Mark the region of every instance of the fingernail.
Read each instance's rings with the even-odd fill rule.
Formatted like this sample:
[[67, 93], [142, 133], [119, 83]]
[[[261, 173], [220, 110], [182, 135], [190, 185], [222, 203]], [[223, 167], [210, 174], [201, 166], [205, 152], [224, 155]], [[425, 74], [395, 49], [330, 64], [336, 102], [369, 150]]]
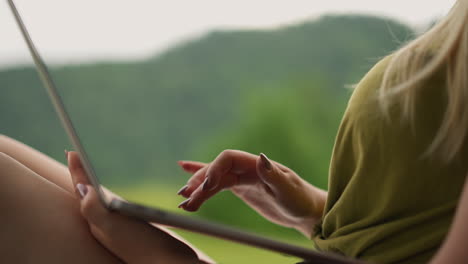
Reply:
[[188, 187], [188, 185], [186, 185], [182, 187], [177, 193], [177, 195], [181, 195]]
[[191, 200], [191, 198], [188, 199], [182, 202], [178, 205], [178, 208], [181, 208], [187, 206], [185, 205], [189, 205], [188, 204]]
[[68, 151], [65, 149], [64, 151], [66, 160], [68, 160]]
[[76, 186], [76, 187], [81, 197], [81, 198], [85, 198], [83, 197], [88, 193], [88, 189], [86, 185], [79, 183]]
[[272, 169], [272, 165], [268, 158], [267, 158], [265, 154], [261, 153], [260, 156], [262, 163], [262, 164], [267, 171], [270, 171]]
[[206, 177], [202, 186], [202, 190], [205, 191], [211, 190], [210, 189], [210, 183], [211, 183], [209, 179], [209, 177]]

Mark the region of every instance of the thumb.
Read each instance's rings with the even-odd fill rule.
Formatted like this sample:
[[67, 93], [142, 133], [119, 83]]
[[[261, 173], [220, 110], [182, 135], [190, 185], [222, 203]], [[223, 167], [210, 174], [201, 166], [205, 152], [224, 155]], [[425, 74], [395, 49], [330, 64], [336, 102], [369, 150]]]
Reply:
[[111, 213], [102, 205], [98, 197], [98, 195], [92, 186], [79, 183], [76, 186], [77, 193], [80, 195], [80, 209], [82, 215], [88, 223], [90, 231], [97, 240], [117, 256], [127, 261], [128, 263], [127, 253], [122, 256], [119, 251], [121, 249], [112, 242], [114, 239], [110, 235], [117, 236], [119, 229], [116, 225], [116, 217], [118, 221], [119, 216]]
[[173, 237], [167, 233], [143, 221], [127, 217], [108, 210], [101, 203], [96, 192], [92, 186], [79, 183], [76, 187], [78, 192], [81, 197], [81, 212], [84, 218], [88, 221], [91, 232], [97, 240], [113, 253], [126, 263], [152, 263], [156, 260], [161, 260], [157, 263], [195, 263], [196, 255], [194, 251], [184, 243]]
[[84, 218], [91, 224], [97, 226], [101, 229], [107, 230], [106, 226], [108, 225], [109, 221], [107, 221], [111, 212], [108, 211], [101, 203], [96, 192], [92, 186], [83, 184], [79, 182], [76, 186], [78, 192], [81, 198], [81, 212]]
[[260, 179], [268, 186], [273, 190], [277, 190], [287, 183], [287, 175], [280, 170], [276, 164], [268, 159], [265, 154], [261, 153], [258, 158], [256, 163], [256, 167], [257, 173]]

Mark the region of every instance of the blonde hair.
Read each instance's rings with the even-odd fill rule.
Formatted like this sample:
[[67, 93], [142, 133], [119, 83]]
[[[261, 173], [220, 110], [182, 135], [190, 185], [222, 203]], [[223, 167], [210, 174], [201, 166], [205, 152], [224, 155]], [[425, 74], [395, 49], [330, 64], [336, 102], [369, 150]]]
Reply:
[[443, 68], [446, 72], [446, 84], [447, 106], [440, 126], [426, 154], [433, 156], [436, 154], [448, 162], [453, 160], [461, 150], [468, 133], [468, 91], [468, 0], [458, 0], [447, 16], [438, 23], [434, 27], [394, 53], [384, 74], [382, 85], [379, 94], [379, 99], [385, 113], [389, 105], [396, 102], [402, 106], [403, 116], [412, 122], [415, 114], [415, 102], [418, 90], [424, 88], [424, 82]]

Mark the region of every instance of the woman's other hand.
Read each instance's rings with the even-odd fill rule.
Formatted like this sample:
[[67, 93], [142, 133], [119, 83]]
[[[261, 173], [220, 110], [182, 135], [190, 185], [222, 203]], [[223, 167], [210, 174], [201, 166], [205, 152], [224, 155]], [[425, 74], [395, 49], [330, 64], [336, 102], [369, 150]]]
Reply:
[[116, 256], [126, 263], [134, 264], [139, 263], [198, 263], [198, 260], [193, 250], [183, 243], [179, 241], [165, 232], [145, 222], [134, 219], [115, 213], [109, 211], [103, 207], [94, 188], [90, 184], [76, 152], [68, 152], [67, 158], [70, 172], [74, 183], [77, 197], [80, 200], [81, 212], [83, 216], [88, 222], [91, 232], [97, 240]]
[[179, 165], [186, 171], [193, 174], [187, 184], [177, 193], [188, 198], [178, 206], [188, 211], [196, 211], [207, 200], [217, 193], [223, 190], [229, 190], [270, 221], [285, 226], [295, 228], [308, 237], [312, 234], [313, 227], [318, 222], [322, 215], [327, 195], [325, 191], [319, 189], [306, 182], [290, 169], [278, 163], [271, 161], [263, 154], [259, 156], [236, 150], [225, 150], [212, 162], [208, 164], [191, 161], [179, 161]]

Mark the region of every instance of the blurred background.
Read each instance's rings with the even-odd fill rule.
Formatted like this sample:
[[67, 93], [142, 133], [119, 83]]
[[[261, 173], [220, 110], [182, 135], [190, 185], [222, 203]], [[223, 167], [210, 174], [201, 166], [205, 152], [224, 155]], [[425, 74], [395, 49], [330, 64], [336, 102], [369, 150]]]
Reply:
[[[184, 199], [175, 193], [190, 177], [177, 166], [177, 160], [211, 161], [224, 149], [240, 149], [256, 154], [261, 152], [291, 168], [312, 184], [326, 189], [329, 162], [336, 132], [352, 90], [346, 88], [356, 83], [381, 58], [428, 28], [449, 10], [454, 1], [344, 1], [340, 0], [318, 1], [218, 1], [212, 0], [190, 1], [67, 1], [51, 0], [35, 1], [17, 0], [17, 5], [35, 43], [50, 67], [57, 85], [102, 183], [120, 195], [130, 200], [182, 213], [176, 206]], [[64, 163], [63, 150], [71, 147], [35, 71], [27, 49], [5, 1], [0, 2], [0, 132], [30, 145]], [[205, 204], [194, 217], [204, 218], [312, 248], [312, 242], [297, 232], [269, 223], [243, 204], [229, 192], [223, 192]], [[295, 259], [186, 232], [180, 233], [221, 263], [294, 263]]]

